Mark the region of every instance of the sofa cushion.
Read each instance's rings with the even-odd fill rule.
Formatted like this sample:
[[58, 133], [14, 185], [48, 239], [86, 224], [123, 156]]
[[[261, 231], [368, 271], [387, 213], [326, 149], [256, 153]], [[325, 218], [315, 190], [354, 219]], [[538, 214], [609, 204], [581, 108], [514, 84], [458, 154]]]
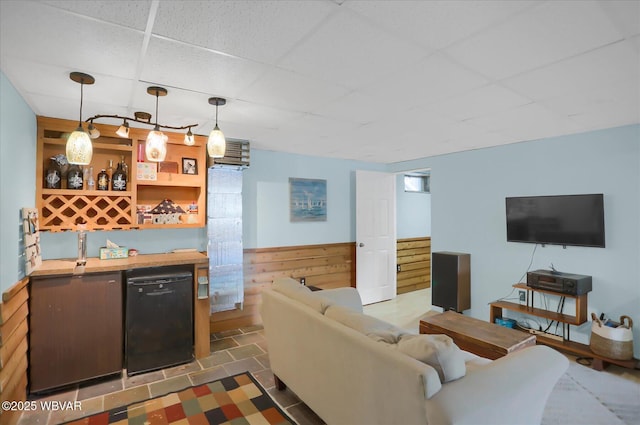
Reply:
[[291, 278], [279, 278], [274, 280], [272, 287], [272, 289], [290, 298], [300, 302], [310, 307], [323, 315], [325, 310], [334, 303], [330, 300], [321, 296], [317, 293], [312, 292], [309, 288], [301, 284], [297, 281]]
[[371, 316], [366, 315], [338, 305], [331, 305], [325, 312], [325, 316], [332, 319], [369, 337], [377, 341], [384, 342], [388, 344], [396, 344], [402, 335], [406, 334], [406, 331], [391, 324], [383, 321]]
[[425, 363], [431, 366], [437, 371], [442, 383], [452, 381], [463, 377], [466, 373], [465, 357], [463, 353], [449, 336], [437, 334], [422, 334], [418, 335], [408, 334], [400, 337], [397, 346], [398, 351]]

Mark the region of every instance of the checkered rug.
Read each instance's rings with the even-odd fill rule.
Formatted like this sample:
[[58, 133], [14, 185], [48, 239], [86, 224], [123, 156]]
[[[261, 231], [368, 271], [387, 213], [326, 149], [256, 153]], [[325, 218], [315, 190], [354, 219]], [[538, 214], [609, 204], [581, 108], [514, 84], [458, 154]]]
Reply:
[[156, 398], [140, 402], [124, 407], [117, 408], [67, 423], [77, 425], [106, 425], [110, 424], [123, 425], [145, 424], [154, 425], [177, 424], [202, 425], [214, 424], [283, 425], [295, 423], [280, 409], [255, 379], [248, 372], [205, 384], [188, 388]]

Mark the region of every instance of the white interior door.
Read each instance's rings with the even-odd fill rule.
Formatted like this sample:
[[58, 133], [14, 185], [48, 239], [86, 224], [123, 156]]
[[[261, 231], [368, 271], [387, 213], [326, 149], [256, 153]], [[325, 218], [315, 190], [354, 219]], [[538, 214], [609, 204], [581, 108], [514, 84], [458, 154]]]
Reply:
[[386, 173], [356, 170], [356, 285], [364, 305], [395, 298], [396, 294], [396, 238], [395, 175]]

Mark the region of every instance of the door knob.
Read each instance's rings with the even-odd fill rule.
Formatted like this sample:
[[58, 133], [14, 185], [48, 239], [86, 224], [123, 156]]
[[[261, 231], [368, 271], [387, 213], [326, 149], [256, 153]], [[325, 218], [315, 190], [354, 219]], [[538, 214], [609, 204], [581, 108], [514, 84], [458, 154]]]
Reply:
[[358, 247], [359, 245], [359, 247], [363, 247], [366, 245], [363, 243], [359, 243]]

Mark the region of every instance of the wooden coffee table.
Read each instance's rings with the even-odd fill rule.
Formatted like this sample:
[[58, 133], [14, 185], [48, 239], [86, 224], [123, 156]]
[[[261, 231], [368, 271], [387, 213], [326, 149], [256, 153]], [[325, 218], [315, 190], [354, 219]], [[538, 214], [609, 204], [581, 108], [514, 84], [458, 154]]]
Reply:
[[425, 317], [420, 320], [419, 330], [421, 334], [445, 334], [451, 337], [459, 348], [489, 359], [496, 359], [523, 348], [536, 345], [536, 337], [527, 333], [480, 320], [451, 311], [447, 311], [443, 313]]

